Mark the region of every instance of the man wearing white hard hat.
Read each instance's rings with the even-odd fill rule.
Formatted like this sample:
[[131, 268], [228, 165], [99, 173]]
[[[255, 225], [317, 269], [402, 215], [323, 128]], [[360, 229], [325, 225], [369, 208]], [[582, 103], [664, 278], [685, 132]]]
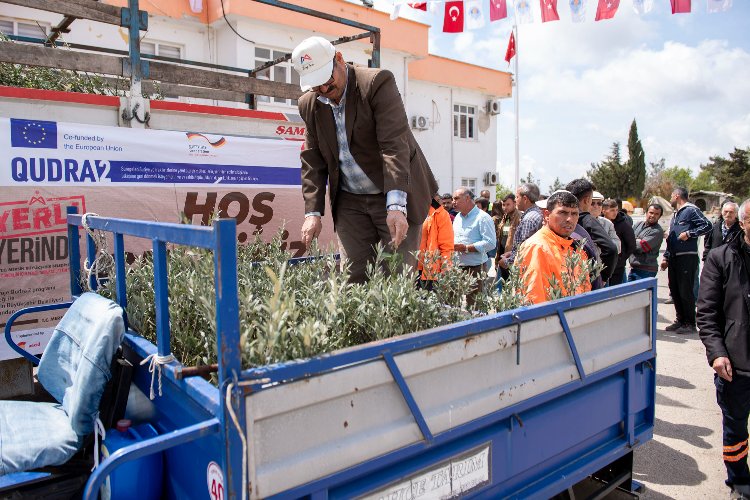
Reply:
[[300, 87], [305, 92], [299, 99], [299, 112], [306, 125], [305, 144], [301, 153], [302, 171], [302, 188], [305, 205], [305, 221], [302, 228], [302, 240], [308, 246], [322, 229], [321, 217], [325, 208], [325, 195], [328, 188], [335, 228], [350, 264], [351, 282], [366, 281], [366, 266], [375, 258], [375, 245], [380, 243], [399, 252], [407, 264], [416, 265], [413, 253], [418, 249], [422, 224], [429, 210], [432, 195], [438, 187], [430, 168], [410, 129], [402, 100], [392, 73], [387, 70], [373, 69], [347, 64], [331, 43], [320, 37], [309, 37], [292, 51], [292, 64], [300, 76]]

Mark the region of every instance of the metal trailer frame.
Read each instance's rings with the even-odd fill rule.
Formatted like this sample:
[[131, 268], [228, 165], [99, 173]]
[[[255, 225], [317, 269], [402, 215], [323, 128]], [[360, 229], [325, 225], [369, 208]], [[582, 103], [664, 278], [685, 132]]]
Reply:
[[[423, 435], [422, 441], [271, 496], [275, 498], [348, 498], [360, 496], [488, 443], [495, 449], [490, 466], [490, 483], [467, 494], [477, 498], [546, 498], [563, 491], [613, 462], [626, 460], [633, 449], [653, 436], [655, 392], [656, 279], [643, 280], [530, 307], [525, 307], [309, 359], [244, 370], [240, 366], [235, 220], [217, 220], [212, 228], [88, 216], [89, 228], [113, 233], [116, 276], [125, 276], [124, 235], [153, 240], [155, 300], [157, 305], [157, 347], [127, 328], [125, 344], [140, 360], [154, 353], [170, 354], [167, 276], [167, 243], [205, 248], [213, 252], [215, 274], [219, 388], [197, 377], [183, 377], [181, 364], [173, 361], [163, 367], [164, 396], [155, 398], [160, 436], [121, 449], [109, 456], [90, 476], [83, 498], [95, 499], [108, 474], [123, 463], [154, 453], [165, 452], [166, 495], [193, 495], [206, 485], [195, 457], [215, 460], [225, 473], [226, 498], [245, 498], [243, 447], [246, 426], [244, 396], [295, 381], [309, 379], [344, 367], [379, 359], [385, 361]], [[580, 378], [439, 434], [433, 434], [392, 356], [458, 340], [467, 341], [489, 330], [516, 325], [518, 340], [522, 339], [522, 323], [553, 314], [558, 316]], [[585, 372], [566, 318], [566, 311], [644, 292], [650, 293], [650, 350], [590, 374]], [[80, 272], [79, 227], [83, 221], [72, 206], [68, 211], [68, 225], [71, 289], [74, 298], [82, 292], [78, 279]], [[152, 379], [145, 367], [137, 367], [133, 382], [146, 392]], [[580, 408], [603, 408], [616, 417], [614, 426], [592, 410], [581, 416]], [[125, 280], [116, 280], [117, 302], [126, 310]], [[86, 234], [87, 262], [92, 263], [96, 250], [93, 239]], [[628, 487], [631, 477], [626, 471], [616, 480]], [[517, 360], [523, 355], [520, 342], [515, 343]], [[534, 464], [521, 470], [514, 470], [513, 464]], [[598, 429], [595, 437], [581, 431], [590, 428]], [[529, 442], [538, 443], [534, 448], [522, 445]]]
[[[88, 45], [62, 43], [57, 40], [61, 33], [71, 32], [70, 27], [78, 17], [68, 13], [59, 24], [51, 29], [50, 35], [45, 38], [38, 38], [10, 35], [8, 39], [27, 43], [42, 44], [47, 47], [65, 46], [69, 48], [93, 52], [127, 56], [122, 58], [122, 76], [130, 78], [131, 99], [141, 94], [142, 80], [150, 78], [151, 69], [149, 61], [175, 63], [181, 65], [240, 73], [254, 78], [257, 73], [292, 58], [290, 53], [252, 69], [248, 69], [168, 57], [142, 54], [140, 48], [140, 32], [148, 29], [148, 12], [140, 9], [140, 0], [127, 0], [127, 7], [106, 6], [110, 10], [119, 11], [119, 25], [127, 29], [129, 38], [128, 51], [117, 50]], [[363, 32], [355, 35], [339, 37], [331, 43], [337, 45], [367, 38], [372, 42], [372, 54], [368, 62], [368, 67], [379, 68], [381, 61], [381, 31], [378, 27], [280, 0], [245, 0], [255, 2], [363, 30]], [[39, 9], [64, 13], [71, 7], [52, 10], [47, 0], [6, 0], [11, 3]], [[74, 10], [85, 18], [101, 21], [97, 16], [97, 11], [86, 11], [78, 2], [73, 5]], [[250, 109], [256, 109], [255, 94], [245, 94], [245, 101]], [[147, 122], [149, 118], [140, 119], [134, 109], [128, 116], [128, 120], [135, 118], [142, 122]]]

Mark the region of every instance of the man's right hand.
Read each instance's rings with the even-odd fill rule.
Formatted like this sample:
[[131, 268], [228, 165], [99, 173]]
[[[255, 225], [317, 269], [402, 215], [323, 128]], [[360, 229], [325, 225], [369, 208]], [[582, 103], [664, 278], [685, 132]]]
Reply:
[[306, 248], [309, 248], [312, 240], [318, 237], [322, 229], [321, 217], [316, 215], [310, 215], [305, 218], [301, 231], [301, 238]]
[[666, 270], [668, 266], [668, 261], [663, 259], [660, 265], [660, 269], [662, 270]]
[[732, 381], [732, 368], [731, 363], [728, 357], [718, 357], [712, 362], [712, 367], [719, 376], [720, 377], [730, 382]]

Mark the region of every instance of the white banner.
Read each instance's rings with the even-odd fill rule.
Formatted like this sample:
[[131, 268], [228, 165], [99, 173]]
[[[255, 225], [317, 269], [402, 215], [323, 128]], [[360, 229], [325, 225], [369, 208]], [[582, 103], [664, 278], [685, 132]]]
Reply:
[[210, 135], [200, 133], [108, 127], [96, 127], [84, 124], [60, 123], [48, 121], [2, 118], [0, 122], [0, 164], [5, 165], [0, 171], [0, 186], [79, 186], [103, 184], [153, 186], [175, 185], [194, 186], [217, 184], [224, 186], [287, 187], [300, 185], [299, 142]]
[[[70, 299], [66, 206], [76, 205], [79, 213], [93, 212], [101, 216], [178, 223], [185, 217], [192, 224], [209, 224], [213, 213], [236, 218], [239, 243], [250, 241], [259, 233], [267, 242], [284, 226], [282, 246], [294, 256], [301, 256], [306, 249], [300, 240], [300, 230], [304, 217], [300, 175], [300, 141], [213, 135], [196, 133], [0, 118], [0, 330], [12, 313], [24, 307], [65, 301]], [[64, 310], [19, 318], [12, 336], [34, 354], [41, 353]], [[135, 256], [151, 249], [149, 240], [125, 238], [126, 251]], [[333, 223], [327, 215], [320, 240], [325, 249], [333, 240]], [[0, 361], [18, 356], [4, 341], [0, 341]]]

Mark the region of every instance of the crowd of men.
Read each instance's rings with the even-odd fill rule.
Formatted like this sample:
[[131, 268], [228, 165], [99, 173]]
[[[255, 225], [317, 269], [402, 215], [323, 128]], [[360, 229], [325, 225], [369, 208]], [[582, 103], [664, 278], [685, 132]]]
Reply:
[[[664, 234], [658, 222], [663, 213], [662, 207], [656, 203], [647, 208], [646, 219], [635, 226], [619, 200], [606, 199], [589, 180], [581, 178], [570, 182], [565, 188], [543, 198], [538, 187], [532, 183], [521, 184], [515, 192], [489, 202], [490, 191], [482, 191], [480, 197], [463, 187], [434, 199], [430, 211], [423, 225], [419, 267], [422, 280], [427, 288], [452, 261], [451, 255], [455, 255], [458, 266], [478, 278], [494, 267], [497, 290], [501, 290], [513, 263], [519, 265], [525, 289], [521, 291], [531, 304], [544, 302], [549, 295], [550, 281], [561, 282], [561, 271], [570, 252], [580, 252], [585, 261], [600, 262], [601, 273], [593, 272], [583, 280], [582, 289], [596, 289], [656, 275], [659, 266], [657, 261]], [[468, 307], [472, 305], [478, 286], [469, 292]], [[433, 254], [430, 267], [423, 264], [424, 256]], [[702, 228], [693, 232], [699, 236], [705, 233]], [[680, 326], [685, 325], [689, 326], [689, 320], [681, 320]], [[626, 265], [630, 263], [630, 275], [626, 274]]]
[[[405, 264], [420, 267], [420, 285], [427, 287], [453, 262], [477, 279], [477, 286], [468, 291], [467, 306], [472, 307], [484, 273], [494, 265], [501, 288], [511, 266], [519, 264], [524, 296], [533, 304], [548, 300], [548, 289], [554, 277], [558, 283], [567, 260], [579, 263], [573, 271], [576, 293], [654, 276], [659, 268], [668, 270], [669, 286], [677, 320], [666, 329], [681, 334], [695, 333], [697, 325], [715, 376], [717, 399], [723, 415], [725, 465], [733, 498], [750, 498], [750, 474], [747, 463], [750, 404], [750, 202], [722, 206], [722, 219], [712, 225], [681, 188], [673, 190], [670, 202], [674, 209], [662, 262], [656, 262], [665, 235], [658, 222], [664, 211], [658, 204], [648, 206], [645, 220], [635, 226], [619, 200], [605, 199], [588, 179], [577, 179], [542, 201], [538, 186], [528, 183], [518, 186], [516, 193], [490, 203], [490, 192], [482, 192], [478, 200], [467, 187], [437, 197], [438, 184], [411, 130], [393, 73], [385, 69], [367, 68], [347, 63], [331, 43], [320, 37], [310, 37], [294, 48], [291, 59], [303, 92], [297, 104], [306, 126], [305, 141], [300, 155], [305, 217], [300, 237], [307, 246], [320, 234], [327, 193], [343, 256], [349, 261], [352, 282], [365, 282], [367, 265], [373, 262], [380, 243], [403, 255]], [[698, 240], [705, 235], [704, 264], [700, 287], [697, 276], [700, 262]], [[582, 265], [594, 261], [598, 266]]]

